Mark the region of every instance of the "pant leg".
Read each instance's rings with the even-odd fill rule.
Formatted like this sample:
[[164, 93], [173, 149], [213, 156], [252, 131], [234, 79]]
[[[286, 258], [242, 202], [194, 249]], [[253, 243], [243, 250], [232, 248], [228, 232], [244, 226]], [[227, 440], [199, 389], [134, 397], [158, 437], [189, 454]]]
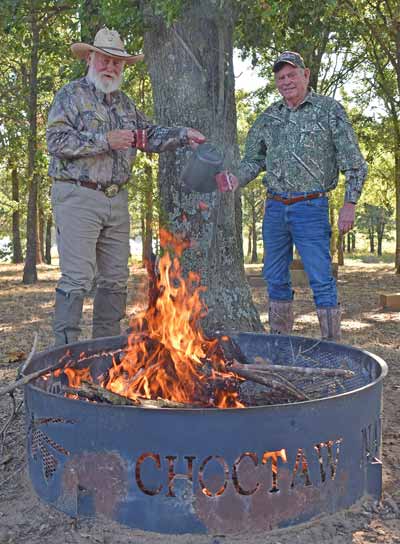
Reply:
[[315, 303], [318, 308], [330, 308], [338, 306], [336, 281], [333, 275], [330, 249], [331, 227], [329, 221], [329, 212], [328, 199], [325, 197], [297, 203], [289, 206], [289, 220], [294, 242], [300, 255], [312, 289]]
[[283, 301], [293, 300], [293, 295], [289, 268], [293, 258], [293, 244], [292, 235], [288, 224], [287, 207], [283, 203], [267, 199], [263, 223], [264, 263], [263, 274], [267, 283], [269, 296], [270, 300]]
[[96, 246], [103, 220], [105, 210], [97, 191], [80, 187], [80, 186], [63, 182], [55, 182], [52, 189], [52, 202], [57, 235], [57, 242], [61, 275], [57, 285], [53, 326], [56, 344], [70, 343], [78, 340], [80, 331], [80, 324], [84, 296], [89, 292], [93, 281], [96, 261]]
[[120, 321], [125, 315], [126, 307], [129, 249], [129, 240], [130, 220], [128, 206], [127, 190], [123, 190], [115, 197], [108, 200], [109, 214], [100, 233], [96, 249], [98, 274], [97, 279], [97, 288], [94, 301], [93, 314], [93, 337], [114, 336], [120, 334]]

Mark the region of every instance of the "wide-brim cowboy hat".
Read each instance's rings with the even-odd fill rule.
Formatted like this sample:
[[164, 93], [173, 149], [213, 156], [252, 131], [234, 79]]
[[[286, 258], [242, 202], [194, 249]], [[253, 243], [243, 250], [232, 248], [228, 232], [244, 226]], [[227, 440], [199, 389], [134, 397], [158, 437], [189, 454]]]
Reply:
[[82, 60], [87, 58], [87, 54], [91, 51], [95, 51], [111, 57], [116, 58], [125, 62], [129, 65], [144, 59], [144, 54], [132, 55], [126, 52], [123, 41], [121, 39], [117, 31], [106, 28], [103, 28], [97, 32], [93, 44], [81, 43], [74, 43], [71, 47], [72, 52], [75, 57]]

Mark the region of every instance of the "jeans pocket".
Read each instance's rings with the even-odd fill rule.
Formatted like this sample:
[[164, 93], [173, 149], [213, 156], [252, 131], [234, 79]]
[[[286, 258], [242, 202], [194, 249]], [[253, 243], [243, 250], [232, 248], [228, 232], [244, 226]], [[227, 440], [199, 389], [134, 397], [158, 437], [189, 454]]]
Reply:
[[329, 201], [327, 197], [322, 197], [318, 198], [312, 199], [305, 201], [306, 205], [315, 208], [323, 208], [327, 209], [329, 205]]
[[51, 201], [53, 206], [62, 203], [70, 197], [77, 189], [77, 185], [72, 183], [64, 182], [57, 182], [53, 184], [51, 194]]

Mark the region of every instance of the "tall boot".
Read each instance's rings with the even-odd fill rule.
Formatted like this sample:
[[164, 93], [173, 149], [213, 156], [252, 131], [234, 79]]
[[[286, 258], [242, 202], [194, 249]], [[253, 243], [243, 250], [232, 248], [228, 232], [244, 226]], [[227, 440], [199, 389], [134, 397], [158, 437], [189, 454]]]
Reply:
[[340, 305], [336, 307], [326, 308], [317, 308], [317, 313], [320, 325], [321, 335], [322, 339], [334, 341], [339, 341], [341, 337], [341, 310]]
[[271, 300], [269, 303], [269, 316], [270, 334], [291, 334], [293, 328], [294, 320], [293, 307], [293, 303], [291, 300], [287, 301], [283, 301]]
[[84, 291], [72, 291], [67, 293], [61, 289], [56, 288], [55, 308], [53, 322], [53, 328], [55, 339], [55, 345], [63, 345], [78, 341], [81, 330], [80, 326], [84, 297]]
[[93, 308], [93, 325], [92, 334], [93, 338], [120, 335], [120, 320], [125, 316], [127, 295], [126, 291], [122, 292], [117, 292], [104, 288], [97, 287]]

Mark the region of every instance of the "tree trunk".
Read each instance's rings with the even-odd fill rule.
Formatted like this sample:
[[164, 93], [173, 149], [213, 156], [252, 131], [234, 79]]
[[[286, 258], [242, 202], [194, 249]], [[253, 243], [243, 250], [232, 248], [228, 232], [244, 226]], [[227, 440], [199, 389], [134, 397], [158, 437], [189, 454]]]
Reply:
[[29, 96], [28, 114], [29, 122], [28, 153], [28, 173], [29, 191], [27, 217], [26, 254], [23, 276], [23, 284], [31, 284], [37, 282], [36, 256], [37, 234], [37, 200], [39, 177], [35, 171], [37, 147], [37, 78], [39, 55], [39, 30], [34, 2], [31, 7], [30, 20], [32, 36], [32, 43], [30, 67]]
[[45, 248], [45, 260], [46, 264], [50, 265], [51, 263], [51, 236], [53, 221], [52, 215], [53, 214], [49, 213], [46, 224]]
[[[400, 274], [400, 151], [397, 146], [395, 153], [395, 175], [396, 197], [396, 242], [395, 265], [395, 270], [396, 274]], [[399, 146], [400, 142], [399, 135], [397, 132], [397, 143]]]
[[36, 249], [37, 247], [36, 256], [36, 264], [43, 264], [44, 247], [45, 243], [44, 235], [45, 223], [45, 219], [43, 207], [40, 201], [40, 197], [39, 196], [38, 209], [37, 232], [37, 240]]
[[144, 193], [145, 204], [144, 217], [144, 250], [143, 255], [144, 259], [150, 260], [153, 250], [152, 246], [153, 236], [153, 230], [152, 226], [153, 220], [153, 177], [152, 168], [150, 164], [146, 164], [144, 168], [146, 173], [147, 183], [145, 184]]
[[[13, 212], [12, 217], [12, 239], [13, 255], [12, 262], [16, 264], [23, 262], [22, 248], [21, 244], [20, 227], [20, 213], [19, 208]], [[12, 168], [11, 174], [12, 188], [12, 197], [13, 201], [19, 204], [20, 200], [19, 195], [19, 181], [18, 172], [16, 168]]]
[[377, 229], [377, 254], [378, 256], [382, 256], [382, 251], [383, 241], [385, 226], [384, 224], [378, 224]]
[[369, 229], [369, 237], [370, 249], [370, 253], [372, 253], [372, 255], [375, 251], [375, 235], [373, 229]]
[[343, 235], [341, 234], [339, 234], [337, 243], [338, 255], [338, 264], [339, 266], [343, 266], [344, 264], [343, 245]]
[[252, 227], [250, 226], [248, 230], [248, 242], [247, 257], [250, 261], [251, 258], [252, 252]]
[[255, 203], [253, 201], [252, 210], [252, 250], [251, 263], [254, 264], [258, 263], [257, 246], [257, 219]]
[[[236, 133], [236, 118], [232, 56], [233, 50], [233, 31], [235, 18], [232, 0], [217, 2], [213, 0], [188, 0], [185, 4], [179, 21], [171, 26], [167, 26], [162, 18], [154, 15], [148, 2], [142, 2], [147, 30], [144, 37], [144, 50], [152, 83], [156, 121], [164, 125], [193, 126], [201, 131], [211, 143], [217, 144], [225, 154], [225, 168], [233, 168], [239, 157]], [[205, 329], [263, 330], [251, 298], [251, 294], [244, 273], [240, 210], [232, 194], [209, 193], [205, 194], [194, 193], [186, 194], [182, 189], [179, 179], [180, 173], [190, 153], [190, 148], [172, 153], [168, 152], [160, 156], [159, 180], [162, 209], [167, 218], [167, 228], [191, 240], [191, 248], [184, 253], [182, 262], [185, 272], [192, 270], [200, 274], [202, 284], [208, 288], [205, 297], [209, 311], [203, 323]]]

